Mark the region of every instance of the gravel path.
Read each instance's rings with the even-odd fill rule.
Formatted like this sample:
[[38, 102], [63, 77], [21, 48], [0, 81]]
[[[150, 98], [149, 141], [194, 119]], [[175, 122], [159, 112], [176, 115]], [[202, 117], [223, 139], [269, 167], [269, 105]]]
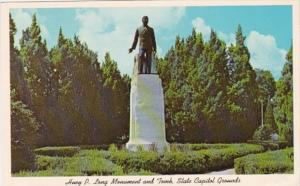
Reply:
[[234, 168], [230, 169], [228, 169], [220, 171], [216, 171], [208, 173], [206, 174], [211, 175], [235, 175], [236, 174]]

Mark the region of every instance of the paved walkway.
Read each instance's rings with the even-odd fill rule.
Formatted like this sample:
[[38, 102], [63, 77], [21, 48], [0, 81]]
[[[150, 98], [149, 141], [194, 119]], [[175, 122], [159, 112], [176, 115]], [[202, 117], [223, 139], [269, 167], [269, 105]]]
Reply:
[[234, 168], [230, 169], [228, 169], [220, 171], [216, 171], [208, 173], [206, 174], [211, 175], [235, 175], [236, 174]]

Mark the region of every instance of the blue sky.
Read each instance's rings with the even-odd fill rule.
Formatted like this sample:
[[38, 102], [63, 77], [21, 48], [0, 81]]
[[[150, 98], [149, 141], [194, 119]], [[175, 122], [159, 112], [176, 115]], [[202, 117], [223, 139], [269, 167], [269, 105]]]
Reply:
[[41, 24], [42, 35], [47, 41], [49, 47], [56, 45], [59, 27], [62, 27], [64, 34], [68, 37], [73, 37], [75, 34], [79, 36], [81, 40], [87, 43], [90, 48], [98, 53], [100, 63], [103, 59], [104, 53], [110, 51], [112, 58], [116, 60], [122, 73], [131, 74], [133, 62], [133, 54], [128, 54], [128, 49], [131, 45], [136, 27], [141, 26], [141, 18], [144, 14], [149, 16], [149, 25], [155, 29], [156, 38], [158, 45], [158, 54], [162, 57], [174, 43], [176, 36], [186, 37], [190, 34], [193, 27], [199, 32], [203, 34], [205, 39], [208, 39], [211, 29], [215, 30], [220, 38], [224, 40], [228, 45], [235, 42], [233, 37], [239, 23], [242, 26], [248, 48], [251, 54], [251, 64], [256, 68], [260, 68], [271, 71], [276, 79], [278, 79], [285, 61], [285, 56], [291, 44], [292, 38], [292, 6], [215, 6], [211, 7], [171, 7], [149, 8], [87, 8], [79, 9], [69, 8], [41, 9], [16, 9], [12, 10], [12, 15], [16, 23], [18, 31], [16, 35], [16, 42], [21, 36], [21, 31], [30, 25], [32, 14], [37, 13], [38, 22]]

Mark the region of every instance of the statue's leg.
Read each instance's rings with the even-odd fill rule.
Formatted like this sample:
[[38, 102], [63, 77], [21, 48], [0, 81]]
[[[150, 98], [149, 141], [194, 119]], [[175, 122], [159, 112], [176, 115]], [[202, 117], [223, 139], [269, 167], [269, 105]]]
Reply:
[[139, 74], [142, 74], [143, 72], [143, 68], [144, 58], [143, 60], [144, 56], [144, 52], [141, 48], [139, 51], [139, 60], [138, 64]]
[[147, 54], [146, 59], [147, 57], [146, 62], [147, 60], [146, 67], [146, 73], [149, 74], [151, 73], [151, 51], [149, 50], [147, 50]]
[[152, 59], [152, 54], [151, 50], [148, 54], [148, 69], [149, 75], [151, 73], [151, 69]]

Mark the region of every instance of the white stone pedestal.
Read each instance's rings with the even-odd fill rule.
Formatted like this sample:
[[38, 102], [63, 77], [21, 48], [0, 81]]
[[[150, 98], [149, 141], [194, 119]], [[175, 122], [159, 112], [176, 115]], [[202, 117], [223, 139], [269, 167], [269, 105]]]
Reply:
[[132, 151], [136, 151], [138, 146], [142, 146], [146, 150], [150, 150], [154, 148], [160, 152], [162, 152], [166, 148], [170, 148], [166, 140], [165, 129], [164, 104], [164, 100], [163, 91], [162, 87], [161, 80], [157, 74], [140, 74], [138, 75], [134, 75], [131, 83], [130, 106], [130, 137], [129, 141], [126, 145], [126, 148]]

